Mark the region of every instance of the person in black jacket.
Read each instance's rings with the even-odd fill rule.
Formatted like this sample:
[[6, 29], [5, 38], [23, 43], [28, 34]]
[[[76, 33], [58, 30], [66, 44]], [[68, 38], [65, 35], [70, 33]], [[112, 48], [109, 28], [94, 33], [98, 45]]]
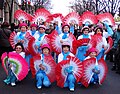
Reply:
[[9, 39], [11, 32], [11, 30], [9, 28], [9, 24], [7, 22], [3, 22], [2, 26], [1, 24], [0, 33], [0, 55], [1, 57], [2, 53], [7, 52], [13, 51], [13, 50], [10, 44]]

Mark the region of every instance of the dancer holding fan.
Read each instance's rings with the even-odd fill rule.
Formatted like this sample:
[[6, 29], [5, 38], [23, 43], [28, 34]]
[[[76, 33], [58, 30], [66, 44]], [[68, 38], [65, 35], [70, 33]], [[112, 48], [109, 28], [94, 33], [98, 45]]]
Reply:
[[33, 56], [33, 58], [31, 60], [31, 66], [30, 66], [33, 77], [37, 76], [36, 77], [36, 82], [37, 80], [36, 85], [39, 90], [40, 89], [41, 89], [44, 84], [45, 87], [49, 87], [53, 81], [54, 82], [56, 80], [55, 76], [55, 72], [56, 64], [54, 60], [50, 54], [51, 53], [51, 49], [49, 45], [47, 44], [45, 44], [41, 46], [42, 53], [41, 55], [39, 54], [35, 56]]
[[97, 55], [98, 59], [98, 60], [102, 58], [103, 56], [104, 58], [105, 51], [108, 49], [110, 49], [110, 47], [108, 47], [108, 45], [107, 41], [105, 37], [103, 37], [103, 29], [100, 27], [96, 27], [95, 30], [95, 35], [92, 36], [90, 41], [88, 45], [90, 49], [91, 48], [93, 47], [96, 48], [98, 52], [98, 57]]
[[96, 84], [100, 84], [101, 85], [105, 79], [106, 75], [108, 70], [107, 65], [103, 58], [102, 57], [99, 61], [97, 58], [98, 52], [96, 49], [97, 48], [90, 48], [87, 52], [86, 56], [87, 54], [87, 56], [83, 62], [82, 61], [84, 68], [83, 75], [81, 79], [80, 80], [81, 83], [86, 87], [88, 87], [90, 83]]
[[15, 46], [15, 51], [7, 53], [3, 53], [2, 58], [1, 56], [2, 61], [2, 65], [5, 70], [7, 74], [7, 78], [3, 81], [7, 84], [11, 84], [11, 86], [15, 86], [16, 85], [16, 81], [18, 80], [20, 81], [25, 78], [28, 73], [28, 65], [24, 58], [25, 56], [24, 48], [22, 44], [21, 43], [17, 43]]
[[40, 25], [38, 29], [38, 31], [35, 36], [37, 37], [35, 37], [36, 41], [35, 39], [36, 49], [38, 49], [39, 52], [41, 52], [41, 45], [44, 43], [42, 42], [45, 37], [46, 34], [45, 33], [46, 27], [44, 25]]
[[58, 63], [56, 68], [56, 72], [57, 84], [58, 86], [63, 88], [64, 87], [69, 87], [70, 91], [74, 91], [75, 86], [75, 82], [78, 82], [79, 80], [80, 77], [81, 79], [83, 67], [81, 62], [75, 57], [74, 56], [70, 51], [70, 44], [67, 42], [63, 42], [62, 47], [62, 51], [63, 51], [62, 53], [58, 55]]
[[63, 25], [62, 30], [64, 32], [59, 35], [60, 37], [60, 41], [61, 43], [65, 42], [69, 42], [70, 44], [70, 51], [72, 52], [73, 51], [72, 42], [72, 41], [76, 40], [73, 34], [71, 33], [70, 32], [70, 26], [68, 24], [64, 24], [66, 25]]
[[[86, 56], [85, 55], [88, 48], [88, 45], [86, 44], [81, 45], [83, 46], [78, 47], [76, 55], [77, 59], [78, 57], [80, 61], [83, 61], [84, 60]], [[89, 27], [88, 26], [84, 26], [81, 31], [82, 31], [83, 34], [78, 37], [78, 40], [83, 39], [91, 39], [91, 36], [89, 34]]]
[[27, 32], [31, 33], [29, 34], [35, 38], [35, 34], [38, 32], [37, 29], [38, 28], [37, 24], [31, 24], [30, 26], [30, 30]]

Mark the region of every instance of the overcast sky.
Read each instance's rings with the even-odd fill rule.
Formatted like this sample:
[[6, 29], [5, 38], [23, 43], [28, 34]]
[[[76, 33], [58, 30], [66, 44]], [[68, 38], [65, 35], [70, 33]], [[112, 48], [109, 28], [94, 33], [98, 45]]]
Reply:
[[69, 3], [70, 1], [74, 1], [72, 0], [51, 0], [52, 2], [53, 8], [52, 12], [55, 13], [62, 13], [64, 16], [68, 14], [69, 12], [69, 7], [68, 9]]
[[[69, 12], [69, 8], [67, 7], [71, 4], [68, 3], [71, 1], [75, 1], [73, 0], [51, 0], [52, 6], [53, 6], [52, 13], [62, 13], [64, 16], [68, 14]], [[21, 1], [22, 0], [18, 0], [20, 4]], [[33, 1], [34, 1], [35, 0], [33, 0]]]

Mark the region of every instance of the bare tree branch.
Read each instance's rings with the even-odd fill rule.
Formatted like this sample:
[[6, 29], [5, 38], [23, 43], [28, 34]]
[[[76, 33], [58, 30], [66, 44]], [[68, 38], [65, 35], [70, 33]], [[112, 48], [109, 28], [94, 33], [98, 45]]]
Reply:
[[97, 13], [109, 12], [114, 16], [117, 11], [119, 11], [120, 4], [120, 0], [88, 0], [90, 1], [82, 0], [76, 0], [74, 4], [73, 2], [72, 6], [74, 7], [73, 11], [74, 10], [79, 12], [89, 10], [93, 12], [99, 14]]

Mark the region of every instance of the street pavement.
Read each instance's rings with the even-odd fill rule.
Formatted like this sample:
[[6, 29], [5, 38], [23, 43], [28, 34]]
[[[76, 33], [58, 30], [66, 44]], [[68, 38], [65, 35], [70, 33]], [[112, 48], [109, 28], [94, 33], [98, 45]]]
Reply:
[[25, 79], [18, 83], [15, 84], [18, 84], [14, 87], [9, 86], [11, 85], [6, 85], [3, 81], [6, 77], [6, 75], [1, 65], [1, 62], [0, 65], [0, 94], [120, 94], [120, 75], [115, 73], [115, 71], [111, 71], [112, 63], [108, 61], [107, 60], [107, 64], [109, 69], [106, 79], [102, 85], [101, 86], [99, 85], [92, 85], [87, 88], [79, 86], [78, 84], [76, 85], [75, 90], [74, 92], [70, 92], [68, 88], [61, 88], [57, 87], [56, 82], [51, 85], [51, 87], [47, 88], [43, 87], [42, 89], [38, 90], [35, 86], [35, 79], [32, 78], [31, 73], [29, 73], [27, 77]]

